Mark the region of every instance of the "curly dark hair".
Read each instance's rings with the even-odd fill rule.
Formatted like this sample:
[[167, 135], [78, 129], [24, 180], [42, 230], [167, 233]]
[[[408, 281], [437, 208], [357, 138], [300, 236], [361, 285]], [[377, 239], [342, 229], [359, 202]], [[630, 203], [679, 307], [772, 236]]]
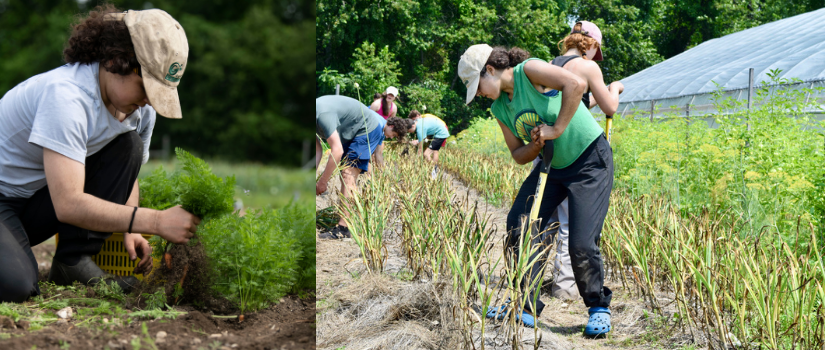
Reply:
[[391, 117], [387, 119], [387, 125], [391, 125], [398, 135], [399, 141], [404, 142], [408, 133], [407, 131], [416, 123], [413, 120], [396, 117]]
[[[503, 69], [516, 66], [530, 57], [529, 52], [523, 49], [517, 47], [513, 47], [508, 50], [503, 47], [495, 47], [491, 53], [485, 65], [490, 65], [496, 69], [500, 70]], [[481, 76], [485, 76], [487, 71], [483, 69], [481, 72]]]
[[79, 63], [88, 64], [101, 61], [103, 67], [109, 72], [122, 75], [130, 75], [135, 69], [140, 67], [128, 29], [123, 21], [108, 20], [104, 18], [107, 14], [122, 12], [109, 3], [94, 8], [84, 17], [78, 17], [78, 22], [72, 26], [72, 33], [63, 52], [65, 63]]

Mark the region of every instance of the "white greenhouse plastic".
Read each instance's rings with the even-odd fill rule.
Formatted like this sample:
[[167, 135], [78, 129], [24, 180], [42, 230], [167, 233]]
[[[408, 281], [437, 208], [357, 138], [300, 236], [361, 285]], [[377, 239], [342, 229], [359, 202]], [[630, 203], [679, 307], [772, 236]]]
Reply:
[[[790, 79], [795, 78], [802, 81], [788, 85], [793, 89], [825, 87], [825, 8], [823, 8], [707, 41], [678, 55], [621, 80], [625, 87], [616, 113], [624, 115], [631, 114], [660, 118], [667, 114], [695, 117], [711, 114], [718, 114], [713, 105], [713, 93], [721, 88], [724, 97], [731, 96], [739, 100], [744, 100], [743, 106], [747, 106], [750, 67], [754, 69], [754, 99], [758, 88], [771, 81], [768, 75], [772, 70], [781, 69], [779, 77]], [[807, 99], [816, 99], [820, 107], [825, 109], [825, 90], [808, 94]], [[597, 107], [592, 110], [594, 115], [604, 115]], [[778, 86], [773, 85], [769, 89], [774, 92]]]

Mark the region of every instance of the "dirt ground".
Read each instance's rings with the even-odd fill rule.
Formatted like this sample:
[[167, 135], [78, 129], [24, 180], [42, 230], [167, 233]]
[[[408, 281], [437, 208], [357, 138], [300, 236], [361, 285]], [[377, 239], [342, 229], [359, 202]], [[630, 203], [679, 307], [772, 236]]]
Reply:
[[[421, 298], [431, 298], [444, 309], [448, 292], [440, 293], [437, 281], [413, 280], [404, 276], [405, 262], [400, 253], [400, 240], [396, 232], [389, 230], [384, 235], [389, 255], [383, 275], [369, 276], [360, 256], [359, 247], [351, 240], [317, 240], [317, 265], [316, 290], [319, 301], [317, 312], [319, 349], [366, 349], [371, 348], [394, 349], [443, 349], [458, 348], [457, 330], [449, 320], [452, 311], [432, 312], [421, 302]], [[622, 287], [620, 281], [608, 279], [604, 282], [614, 293], [612, 305], [612, 332], [604, 339], [589, 339], [581, 334], [587, 322], [587, 309], [581, 300], [560, 300], [543, 292], [541, 297], [546, 306], [540, 318], [538, 332], [525, 327], [522, 347], [533, 348], [536, 335], [541, 339], [538, 349], [618, 349], [703, 348], [684, 331], [650, 313], [639, 295]], [[496, 242], [502, 242], [508, 208], [499, 208], [485, 203], [476, 192], [446, 173], [443, 181], [450, 181], [456, 199], [469, 199], [469, 203], [479, 202], [479, 212], [488, 214]], [[484, 342], [487, 349], [512, 349], [499, 325], [494, 323], [486, 327]], [[332, 180], [328, 193], [316, 197], [316, 211], [334, 204], [338, 180]], [[477, 332], [473, 338], [478, 349], [481, 341]], [[668, 305], [668, 296], [662, 294], [661, 305]], [[341, 324], [359, 324], [347, 329]], [[410, 297], [419, 292], [425, 297]], [[380, 335], [392, 332], [392, 336]], [[418, 301], [408, 302], [412, 298]]]
[[[143, 348], [153, 348], [148, 344], [155, 344], [157, 349], [272, 349], [296, 350], [315, 349], [315, 298], [308, 294], [303, 299], [293, 295], [285, 297], [277, 304], [253, 314], [246, 314], [243, 323], [236, 319], [213, 318], [210, 311], [187, 305], [174, 308], [188, 313], [173, 320], [168, 319], [139, 321], [126, 324], [115, 316], [102, 325], [99, 318], [93, 322], [74, 320], [54, 322], [39, 330], [27, 331], [19, 321], [14, 329], [0, 327], [0, 347], [11, 349], [135, 349], [135, 342], [139, 341]], [[51, 263], [51, 258], [54, 254], [54, 241], [50, 240], [32, 248], [43, 276], [47, 276]], [[141, 327], [144, 322], [147, 328], [145, 333]]]

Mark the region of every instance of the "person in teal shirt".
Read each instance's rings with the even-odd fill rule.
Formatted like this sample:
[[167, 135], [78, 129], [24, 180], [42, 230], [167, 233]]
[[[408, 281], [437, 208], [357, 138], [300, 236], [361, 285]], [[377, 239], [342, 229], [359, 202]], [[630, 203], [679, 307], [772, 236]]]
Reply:
[[438, 159], [439, 152], [449, 135], [448, 129], [445, 122], [433, 114], [422, 114], [416, 110], [412, 110], [407, 117], [415, 122], [414, 126], [417, 139], [411, 142], [414, 146], [418, 146], [418, 155], [422, 154], [424, 139], [429, 136], [433, 136], [433, 139], [428, 148], [423, 151], [423, 157], [435, 165], [431, 176], [435, 177], [438, 171]]
[[[469, 47], [461, 57], [458, 66], [458, 75], [467, 88], [466, 103], [470, 103], [475, 96], [483, 96], [494, 100], [491, 110], [500, 125], [504, 138], [514, 160], [520, 164], [530, 163], [538, 156], [547, 140], [553, 140], [555, 149], [550, 163], [552, 168], [548, 174], [539, 215], [545, 223], [565, 197], [569, 198], [569, 250], [577, 287], [590, 315], [584, 334], [591, 336], [602, 335], [610, 331], [610, 302], [613, 294], [604, 284], [604, 269], [599, 247], [600, 234], [607, 213], [613, 181], [613, 167], [612, 152], [601, 128], [581, 101], [587, 85], [584, 80], [571, 72], [542, 60], [529, 58], [529, 53], [519, 48], [505, 49], [482, 44]], [[520, 217], [531, 210], [540, 169], [536, 167], [522, 184], [507, 218], [507, 246], [514, 247], [521, 236]], [[545, 305], [540, 300], [528, 302], [517, 315], [526, 326], [534, 326]], [[539, 259], [530, 272], [530, 281], [540, 277], [546, 265], [546, 259]], [[547, 231], [531, 239], [538, 244], [550, 241]], [[498, 317], [504, 307], [491, 310], [487, 317]], [[546, 244], [538, 253], [548, 253]]]

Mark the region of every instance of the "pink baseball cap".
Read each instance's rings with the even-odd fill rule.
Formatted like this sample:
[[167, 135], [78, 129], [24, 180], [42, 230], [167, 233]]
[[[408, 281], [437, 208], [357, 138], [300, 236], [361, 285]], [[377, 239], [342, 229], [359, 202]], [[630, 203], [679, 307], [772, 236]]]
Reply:
[[590, 37], [594, 39], [598, 42], [599, 46], [595, 55], [591, 60], [597, 61], [601, 61], [603, 60], [601, 47], [602, 43], [602, 35], [600, 30], [594, 23], [587, 21], [579, 21], [575, 24], [581, 24], [581, 31], [577, 31], [571, 30], [571, 34], [576, 33], [580, 33], [586, 36]]

